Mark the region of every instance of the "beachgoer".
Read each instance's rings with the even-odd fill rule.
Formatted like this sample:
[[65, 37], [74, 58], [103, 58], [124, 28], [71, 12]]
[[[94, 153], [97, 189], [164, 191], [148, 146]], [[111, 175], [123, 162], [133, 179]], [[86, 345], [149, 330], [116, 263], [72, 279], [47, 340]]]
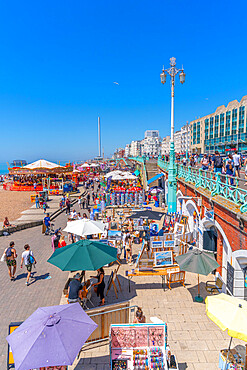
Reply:
[[82, 219], [81, 214], [82, 213], [78, 212], [77, 217], [78, 220], [81, 220]]
[[84, 197], [82, 200], [82, 207], [84, 210], [85, 206], [86, 201]]
[[222, 173], [223, 163], [223, 162], [222, 158], [217, 150], [216, 149], [212, 162], [215, 174], [216, 173]]
[[16, 249], [14, 248], [15, 244], [12, 240], [10, 243], [10, 245], [5, 251], [6, 259], [6, 263], [8, 268], [8, 272], [10, 277], [11, 282], [12, 281], [15, 279], [16, 265], [16, 257], [17, 259]]
[[44, 213], [46, 213], [47, 205], [45, 199], [43, 202], [43, 209]]
[[138, 307], [136, 312], [136, 316], [134, 320], [133, 319], [133, 323], [145, 323], [146, 321], [146, 319], [141, 308], [139, 307]]
[[52, 241], [52, 246], [53, 252], [57, 249], [59, 248], [59, 244], [61, 232], [60, 229], [56, 229], [54, 234], [51, 239]]
[[8, 217], [5, 217], [4, 221], [3, 222], [3, 228], [7, 228], [12, 226], [16, 226], [15, 225], [11, 224], [10, 223], [8, 219]]
[[72, 220], [73, 219], [76, 219], [77, 218], [77, 214], [74, 208], [73, 210], [70, 215], [71, 215]]
[[82, 207], [82, 200], [80, 195], [78, 199], [78, 204], [80, 210]]
[[96, 277], [94, 276], [90, 276], [98, 279], [98, 282], [92, 285], [93, 286], [95, 291], [97, 294], [97, 296], [100, 296], [100, 302], [99, 306], [101, 306], [105, 304], [104, 291], [105, 287], [104, 276], [104, 271], [102, 267], [97, 270], [98, 273]]
[[40, 208], [39, 196], [37, 195], [36, 194], [35, 200], [36, 208]]
[[206, 155], [205, 153], [201, 161], [202, 169], [203, 170], [208, 170], [209, 162], [207, 157], [207, 153]]
[[85, 213], [83, 213], [83, 219], [88, 219], [87, 214]]
[[239, 155], [237, 150], [236, 150], [233, 156], [233, 160], [235, 172], [235, 176], [240, 177], [241, 160], [241, 158], [240, 153]]
[[82, 297], [82, 286], [80, 280], [80, 275], [78, 272], [74, 277], [74, 279], [69, 283], [68, 292], [68, 301], [70, 304], [73, 303], [79, 302]]
[[61, 235], [58, 245], [58, 248], [61, 248], [67, 245], [65, 241], [65, 239], [64, 235]]
[[71, 205], [70, 200], [67, 196], [66, 203], [66, 214], [70, 214], [70, 209]]
[[31, 250], [29, 245], [27, 243], [24, 247], [25, 250], [22, 254], [21, 263], [21, 267], [20, 265], [21, 269], [24, 261], [24, 265], [25, 265], [28, 272], [27, 275], [26, 285], [28, 286], [29, 284], [29, 280], [31, 276], [32, 272], [32, 268], [33, 264], [36, 264], [37, 262], [34, 256], [32, 251]]
[[47, 213], [45, 219], [44, 217], [43, 224], [44, 224], [46, 228], [45, 233], [45, 235], [49, 235], [50, 233], [51, 221], [49, 215], [49, 213]]
[[233, 179], [232, 177], [234, 176], [233, 159], [231, 154], [230, 153], [226, 162], [226, 175], [231, 176], [231, 178], [229, 178], [229, 185], [233, 185]]

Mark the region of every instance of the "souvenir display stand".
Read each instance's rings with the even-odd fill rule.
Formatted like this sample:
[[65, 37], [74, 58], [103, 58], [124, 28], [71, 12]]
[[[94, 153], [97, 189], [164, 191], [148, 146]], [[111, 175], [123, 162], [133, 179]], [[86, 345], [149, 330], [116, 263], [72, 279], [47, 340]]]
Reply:
[[[232, 369], [237, 370], [244, 370], [245, 368], [244, 360], [243, 359], [239, 353], [234, 349], [231, 349], [228, 355], [228, 360], [227, 357], [228, 350], [224, 349], [225, 350], [221, 350], [219, 356], [219, 369], [223, 370], [227, 369], [228, 370]], [[226, 358], [227, 360], [227, 367], [226, 364]]]
[[[168, 370], [169, 368], [178, 369], [176, 362], [175, 356], [171, 355], [170, 349], [167, 345], [167, 324], [151, 324], [131, 324], [111, 325], [109, 335], [110, 341], [110, 356], [111, 370], [120, 370], [124, 369], [129, 370], [135, 370], [164, 369]], [[170, 368], [170, 364], [174, 366]]]

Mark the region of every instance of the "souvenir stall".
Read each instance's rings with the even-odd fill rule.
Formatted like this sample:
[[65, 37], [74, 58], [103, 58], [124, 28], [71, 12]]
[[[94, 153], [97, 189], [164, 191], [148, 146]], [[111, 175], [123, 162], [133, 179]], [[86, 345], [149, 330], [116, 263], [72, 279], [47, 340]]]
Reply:
[[129, 370], [170, 369], [168, 368], [177, 369], [178, 368], [175, 356], [171, 354], [171, 350], [167, 344], [167, 327], [166, 323], [156, 324], [149, 323], [151, 324], [131, 324], [111, 325], [109, 334], [110, 350], [110, 356], [111, 370], [120, 370], [124, 369]]

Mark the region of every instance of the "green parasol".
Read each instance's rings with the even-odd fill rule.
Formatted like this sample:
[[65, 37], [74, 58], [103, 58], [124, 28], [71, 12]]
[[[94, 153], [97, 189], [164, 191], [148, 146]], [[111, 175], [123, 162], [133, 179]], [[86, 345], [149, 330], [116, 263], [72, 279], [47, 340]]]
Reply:
[[206, 275], [206, 276], [214, 270], [220, 266], [215, 259], [213, 253], [207, 252], [197, 249], [193, 249], [191, 250], [190, 250], [186, 253], [175, 257], [175, 259], [179, 265], [180, 269], [183, 271], [193, 272], [198, 274], [198, 296], [195, 297], [195, 301], [202, 302], [203, 299], [200, 295], [199, 278], [199, 274]]
[[63, 271], [74, 271], [83, 270], [94, 271], [103, 266], [110, 263], [115, 261], [117, 258], [117, 249], [106, 244], [97, 241], [85, 240], [80, 240], [80, 241], [55, 250], [51, 257], [46, 261], [58, 267]]

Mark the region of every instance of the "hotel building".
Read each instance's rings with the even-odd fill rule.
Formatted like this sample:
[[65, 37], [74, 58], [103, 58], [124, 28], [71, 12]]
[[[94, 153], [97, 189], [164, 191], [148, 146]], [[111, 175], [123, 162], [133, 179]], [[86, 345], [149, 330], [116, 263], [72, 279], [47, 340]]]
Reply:
[[232, 151], [237, 150], [242, 152], [247, 151], [247, 121], [246, 117], [247, 107], [247, 96], [244, 96], [239, 103], [236, 99], [229, 103], [226, 108], [224, 105], [218, 107], [214, 113], [208, 115], [190, 122], [191, 140], [191, 151], [194, 153], [213, 153], [217, 150], [223, 154], [227, 154]]

